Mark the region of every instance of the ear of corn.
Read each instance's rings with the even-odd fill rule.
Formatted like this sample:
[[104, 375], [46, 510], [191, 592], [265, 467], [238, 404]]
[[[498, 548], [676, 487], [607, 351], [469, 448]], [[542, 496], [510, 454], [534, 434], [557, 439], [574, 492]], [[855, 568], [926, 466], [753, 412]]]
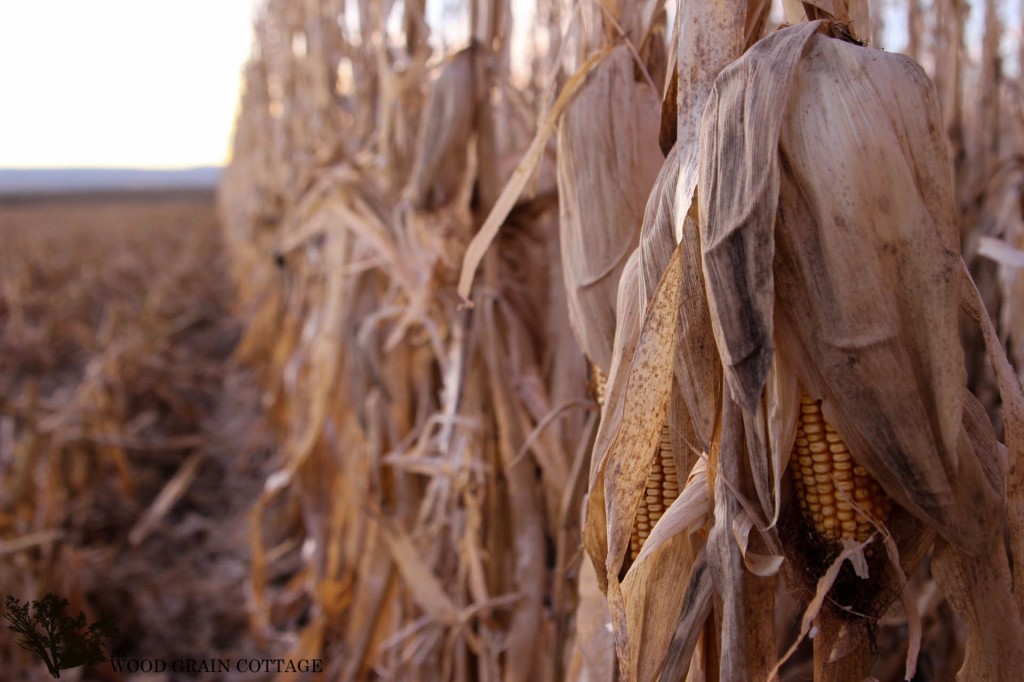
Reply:
[[892, 502], [866, 470], [854, 460], [846, 444], [833, 426], [824, 418], [820, 402], [803, 393], [795, 440], [790, 463], [790, 469], [801, 510], [824, 540], [834, 543], [846, 538], [862, 542], [868, 539], [875, 530], [875, 524], [885, 524], [892, 507]]
[[[648, 472], [644, 492], [634, 518], [630, 541], [630, 561], [635, 560], [655, 525], [667, 509], [679, 497], [680, 487], [676, 463], [674, 457], [669, 426], [666, 422], [662, 427], [656, 454]], [[607, 378], [597, 365], [591, 364], [590, 391], [597, 403], [603, 406], [605, 399]]]
[[[816, 619], [858, 621], [858, 614], [880, 613], [906, 586], [901, 566], [913, 566], [916, 540], [932, 530], [957, 553], [959, 582], [938, 580], [947, 596], [971, 593], [974, 605], [952, 604], [971, 625], [961, 679], [1004, 679], [1009, 672], [998, 651], [1024, 650], [1024, 624], [1014, 608], [1009, 578], [990, 582], [970, 557], [989, 556], [1008, 575], [1003, 533], [1006, 511], [1000, 482], [986, 474], [1000, 458], [996, 448], [971, 439], [964, 422], [965, 375], [958, 314], [966, 289], [956, 273], [962, 266], [941, 113], [933, 86], [919, 66], [905, 58], [858, 46], [831, 24], [815, 22], [783, 29], [762, 40], [720, 75], [703, 116], [698, 200], [706, 289], [730, 398], [744, 411], [745, 433], [732, 436], [721, 458], [736, 470], [750, 454], [759, 455], [756, 417], [764, 408], [766, 379], [777, 356], [784, 356], [797, 374], [829, 387], [830, 429], [815, 400], [806, 403], [793, 464], [809, 523], [829, 543], [866, 536], [892, 505], [901, 508], [901, 525], [885, 541], [892, 570], [866, 571], [857, 546], [845, 546], [812, 580], [814, 594], [801, 620], [801, 636], [807, 635]], [[750, 606], [743, 576], [724, 560], [711, 566], [723, 586], [722, 661], [752, 641], [742, 625]], [[737, 524], [754, 504], [735, 504], [745, 490], [716, 488], [716, 525], [708, 540], [712, 558], [731, 556]], [[840, 632], [818, 627], [822, 641], [815, 644], [816, 668], [826, 674], [829, 663], [861, 649], [870, 626]], [[776, 540], [787, 558], [800, 559], [810, 547], [775, 535], [767, 522], [760, 534], [770, 547]], [[837, 679], [865, 679], [870, 663], [852, 655], [850, 666]], [[906, 678], [914, 676], [914, 647], [909, 648]], [[874, 499], [881, 485], [893, 502]], [[1016, 643], [996, 645], [1003, 632]], [[772, 673], [797, 649], [794, 644]], [[873, 483], [864, 468], [880, 476]], [[983, 603], [986, 616], [974, 618]]]

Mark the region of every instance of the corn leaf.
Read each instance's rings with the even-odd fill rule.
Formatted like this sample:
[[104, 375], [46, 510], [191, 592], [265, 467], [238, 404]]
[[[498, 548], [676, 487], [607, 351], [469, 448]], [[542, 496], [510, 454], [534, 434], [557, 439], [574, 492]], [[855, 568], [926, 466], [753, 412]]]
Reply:
[[624, 264], [638, 243], [645, 204], [663, 161], [656, 138], [659, 102], [657, 94], [642, 82], [635, 82], [633, 58], [626, 45], [616, 46], [585, 83], [563, 115], [558, 132], [558, 175], [561, 245], [570, 321], [585, 355], [603, 371], [609, 370], [615, 329], [615, 295]]

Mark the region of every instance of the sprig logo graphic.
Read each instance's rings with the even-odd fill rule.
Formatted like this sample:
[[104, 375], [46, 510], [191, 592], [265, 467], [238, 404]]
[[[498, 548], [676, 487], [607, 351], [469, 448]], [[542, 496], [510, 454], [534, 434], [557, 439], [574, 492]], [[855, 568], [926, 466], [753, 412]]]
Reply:
[[7, 594], [4, 607], [4, 615], [11, 624], [6, 627], [22, 636], [17, 643], [23, 648], [39, 655], [54, 678], [60, 678], [60, 670], [101, 663], [107, 660], [103, 653], [102, 644], [103, 637], [114, 637], [116, 633], [112, 624], [104, 617], [88, 626], [83, 612], [74, 617], [64, 615], [70, 601], [48, 592], [43, 599], [21, 604], [17, 598]]

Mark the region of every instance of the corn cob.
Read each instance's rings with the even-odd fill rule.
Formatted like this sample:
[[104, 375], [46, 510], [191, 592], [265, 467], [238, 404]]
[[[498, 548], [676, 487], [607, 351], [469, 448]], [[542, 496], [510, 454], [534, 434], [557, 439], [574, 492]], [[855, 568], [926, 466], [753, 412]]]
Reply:
[[821, 402], [803, 393], [795, 443], [790, 461], [790, 468], [801, 509], [821, 537], [828, 542], [835, 543], [843, 539], [852, 539], [862, 543], [874, 533], [876, 523], [885, 523], [892, 508], [892, 502], [866, 470], [854, 460], [844, 441], [822, 414]]
[[[645, 489], [635, 516], [630, 541], [630, 561], [635, 560], [656, 523], [680, 493], [678, 475], [674, 458], [668, 424], [666, 422], [662, 428], [658, 451], [648, 473]], [[607, 379], [603, 372], [595, 365], [591, 364], [590, 391], [596, 402], [603, 407]]]
[[630, 561], [635, 560], [656, 523], [680, 493], [677, 471], [672, 448], [668, 424], [664, 424], [662, 428], [658, 452], [648, 473], [645, 491], [635, 516], [630, 541]]

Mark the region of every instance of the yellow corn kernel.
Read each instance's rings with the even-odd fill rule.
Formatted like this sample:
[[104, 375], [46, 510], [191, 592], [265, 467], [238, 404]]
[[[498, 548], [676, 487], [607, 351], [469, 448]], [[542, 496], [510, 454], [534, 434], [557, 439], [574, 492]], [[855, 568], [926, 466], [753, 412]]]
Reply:
[[[644, 491], [634, 519], [630, 542], [630, 561], [635, 560], [656, 523], [680, 493], [679, 481], [673, 454], [668, 424], [664, 424], [662, 428], [658, 450], [648, 474]], [[607, 378], [596, 365], [591, 364], [590, 391], [598, 405], [604, 405]]]
[[635, 560], [656, 523], [680, 493], [677, 470], [673, 454], [668, 425], [666, 423], [662, 428], [658, 452], [648, 473], [645, 492], [641, 499], [634, 521], [630, 544], [630, 561]]
[[588, 388], [591, 396], [598, 404], [603, 407], [605, 400], [605, 395], [607, 378], [600, 368], [592, 363], [590, 365], [590, 375]]
[[846, 538], [862, 542], [869, 538], [875, 530], [875, 523], [886, 523], [892, 508], [892, 502], [868, 472], [854, 460], [842, 438], [824, 418], [821, 409], [821, 402], [803, 393], [796, 437], [790, 461], [790, 470], [800, 507], [804, 515], [823, 539], [832, 544]]

